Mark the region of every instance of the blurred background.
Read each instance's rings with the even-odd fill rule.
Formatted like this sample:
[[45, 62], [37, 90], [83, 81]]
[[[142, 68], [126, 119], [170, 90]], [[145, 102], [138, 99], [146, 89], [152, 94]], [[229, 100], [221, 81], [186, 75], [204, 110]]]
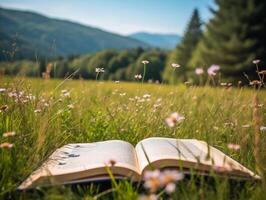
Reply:
[[[98, 0], [89, 0], [85, 1], [79, 0], [49, 0], [45, 1], [33, 0], [0, 0], [0, 75], [18, 75], [40, 77], [49, 74], [46, 78], [64, 78], [76, 71], [74, 78], [95, 79], [96, 75], [95, 68], [104, 68], [105, 72], [101, 75], [99, 79], [109, 80], [133, 81], [135, 74], [143, 74], [143, 60], [149, 60], [145, 81], [153, 82], [157, 81], [174, 84], [189, 81], [197, 84], [211, 76], [206, 72], [210, 66], [216, 65], [220, 66], [219, 81], [241, 82], [247, 82], [253, 79], [258, 79], [257, 74], [259, 70], [264, 78], [266, 47], [266, 0], [190, 0], [182, 1], [170, 0], [158, 1], [148, 0], [144, 1], [138, 0], [114, 0], [110, 1]], [[172, 68], [173, 62], [181, 66]], [[260, 60], [255, 62], [259, 68], [254, 64], [253, 60]]]

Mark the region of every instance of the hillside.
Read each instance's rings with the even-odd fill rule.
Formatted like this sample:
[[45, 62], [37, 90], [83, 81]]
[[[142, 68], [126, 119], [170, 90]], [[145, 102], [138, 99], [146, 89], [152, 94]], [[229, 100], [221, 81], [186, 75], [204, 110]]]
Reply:
[[143, 47], [148, 47], [149, 45], [135, 39], [130, 38], [111, 33], [95, 28], [68, 21], [60, 20], [46, 17], [42, 15], [31, 12], [6, 9], [0, 7], [0, 47], [1, 51], [0, 60], [7, 60], [8, 57], [4, 50], [9, 52], [14, 50], [16, 47], [16, 58], [35, 58], [36, 54], [39, 57], [51, 57], [75, 55], [91, 52], [95, 52], [100, 50], [109, 48], [120, 49]]
[[171, 49], [175, 48], [177, 44], [181, 41], [181, 36], [173, 34], [158, 34], [142, 32], [137, 32], [139, 33], [135, 33], [128, 36], [135, 39], [136, 39], [151, 45], [154, 47], [156, 47], [164, 49]]

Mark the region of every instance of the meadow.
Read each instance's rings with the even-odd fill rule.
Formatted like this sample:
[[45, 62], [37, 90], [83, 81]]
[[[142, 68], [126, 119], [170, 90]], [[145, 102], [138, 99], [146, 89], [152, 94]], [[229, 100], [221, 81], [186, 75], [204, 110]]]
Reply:
[[[151, 84], [73, 80], [46, 80], [40, 79], [0, 77], [0, 144], [5, 144], [0, 147], [0, 198], [5, 199], [105, 199], [111, 198], [120, 199], [137, 199], [146, 192], [133, 186], [127, 181], [117, 184], [112, 190], [99, 193], [94, 186], [90, 186], [78, 194], [65, 186], [43, 189], [30, 193], [22, 193], [15, 191], [17, 186], [57, 148], [67, 143], [90, 142], [118, 139], [128, 141], [134, 145], [142, 139], [155, 136], [178, 138], [192, 138], [201, 139], [218, 148], [249, 168], [262, 175], [262, 182], [256, 183], [247, 183], [240, 187], [231, 188], [227, 180], [218, 180], [211, 186], [204, 182], [196, 183], [192, 180], [185, 182], [179, 182], [175, 192], [167, 194], [162, 191], [158, 192], [158, 198], [191, 199], [263, 199], [265, 195], [266, 149], [266, 91], [242, 87], [219, 87], [180, 85], [176, 86], [160, 84]], [[170, 128], [164, 120], [175, 111], [186, 118], [183, 121]], [[228, 144], [235, 144], [240, 145], [240, 149], [228, 148]], [[254, 103], [255, 96], [259, 100]]]

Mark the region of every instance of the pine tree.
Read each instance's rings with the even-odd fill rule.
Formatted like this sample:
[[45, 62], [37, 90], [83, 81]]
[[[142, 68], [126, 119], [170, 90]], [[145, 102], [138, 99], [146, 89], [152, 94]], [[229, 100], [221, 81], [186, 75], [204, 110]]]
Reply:
[[243, 72], [247, 73], [250, 77], [254, 76], [256, 69], [252, 61], [255, 59], [265, 59], [266, 53], [266, 6], [266, 0], [215, 0], [218, 7], [217, 11], [212, 9], [214, 17], [209, 22], [206, 27], [206, 30], [193, 55], [189, 64], [195, 67], [202, 66], [207, 67], [213, 64], [218, 64], [221, 68], [222, 76], [237, 80], [244, 79]]
[[[164, 80], [165, 80], [170, 83], [175, 83], [183, 81], [187, 80], [186, 79], [186, 73], [189, 68], [188, 63], [191, 57], [192, 52], [195, 48], [202, 35], [201, 24], [199, 13], [197, 9], [195, 9], [185, 31], [183, 38], [181, 42], [174, 51], [171, 52], [168, 58], [166, 67], [165, 68], [163, 75]], [[181, 67], [174, 70], [171, 66], [172, 63], [178, 63]]]

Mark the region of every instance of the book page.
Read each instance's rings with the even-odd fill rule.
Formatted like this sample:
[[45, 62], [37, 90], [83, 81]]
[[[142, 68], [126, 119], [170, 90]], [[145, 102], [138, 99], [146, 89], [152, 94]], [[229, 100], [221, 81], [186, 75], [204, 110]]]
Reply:
[[33, 176], [37, 177], [40, 176], [47, 176], [56, 178], [57, 181], [64, 182], [75, 179], [87, 178], [91, 176], [95, 176], [99, 175], [108, 174], [106, 170], [106, 165], [110, 166], [110, 161], [114, 161], [115, 163], [113, 167], [111, 167], [111, 171], [118, 174], [125, 175], [134, 173], [139, 175], [140, 173], [137, 159], [134, 147], [130, 143], [122, 141], [115, 140], [101, 142], [91, 143], [68, 144], [56, 150], [42, 166], [35, 172], [32, 175], [28, 180], [37, 180]]
[[143, 171], [151, 162], [151, 166], [159, 167], [177, 167], [192, 168], [205, 171], [209, 171], [212, 169], [224, 169], [229, 172], [230, 171], [236, 171], [243, 172], [243, 174], [249, 175], [253, 174], [253, 173], [220, 151], [210, 146], [205, 142], [193, 139], [183, 139], [161, 138], [147, 138], [138, 143], [135, 149], [137, 154], [141, 171]]
[[136, 145], [136, 152], [138, 157], [140, 168], [141, 171], [151, 163], [153, 163], [157, 161], [166, 160], [181, 160], [186, 161], [197, 162], [197, 160], [195, 156], [202, 156], [201, 153], [203, 152], [197, 152], [197, 155], [193, 156], [189, 151], [184, 144], [185, 143], [190, 140], [186, 139], [182, 139], [176, 140], [178, 139], [164, 138], [155, 137], [151, 138], [148, 138], [141, 141]]
[[[260, 178], [256, 174], [236, 161], [219, 150], [211, 146], [207, 146], [209, 145], [205, 142], [203, 141], [198, 141], [193, 143], [193, 145], [199, 149], [200, 149], [205, 152], [206, 155], [208, 152], [209, 151], [212, 159], [212, 163], [213, 165], [221, 167], [221, 166], [224, 167], [230, 171], [230, 170], [237, 171], [244, 175], [244, 174], [252, 176], [256, 178]], [[209, 147], [209, 150], [208, 149]]]

